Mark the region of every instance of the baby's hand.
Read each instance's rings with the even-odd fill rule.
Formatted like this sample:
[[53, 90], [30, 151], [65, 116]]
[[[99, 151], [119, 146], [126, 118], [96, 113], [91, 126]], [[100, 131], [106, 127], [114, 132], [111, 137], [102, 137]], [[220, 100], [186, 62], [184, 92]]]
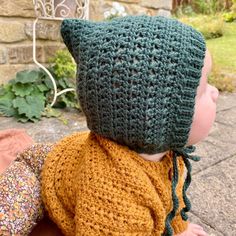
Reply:
[[200, 225], [195, 224], [191, 223], [189, 223], [188, 226], [187, 231], [186, 229], [183, 233], [175, 235], [176, 236], [208, 236], [208, 235], [203, 229]]

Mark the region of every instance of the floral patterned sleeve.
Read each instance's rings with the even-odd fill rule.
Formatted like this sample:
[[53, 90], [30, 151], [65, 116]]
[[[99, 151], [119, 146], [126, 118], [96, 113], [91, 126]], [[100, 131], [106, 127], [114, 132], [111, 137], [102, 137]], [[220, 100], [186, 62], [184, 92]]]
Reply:
[[40, 192], [40, 174], [45, 158], [53, 146], [48, 144], [35, 144], [17, 156], [17, 158], [13, 164], [2, 174], [0, 176], [0, 235], [7, 236], [19, 236], [28, 235], [37, 222], [43, 217], [43, 207]]

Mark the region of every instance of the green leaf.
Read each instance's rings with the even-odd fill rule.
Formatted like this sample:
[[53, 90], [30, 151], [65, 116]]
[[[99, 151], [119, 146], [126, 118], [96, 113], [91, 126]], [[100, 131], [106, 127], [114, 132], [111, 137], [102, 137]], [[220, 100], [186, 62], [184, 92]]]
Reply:
[[27, 115], [21, 114], [22, 115], [18, 114], [14, 117], [18, 120], [17, 121], [24, 123], [28, 122], [29, 121], [35, 122], [34, 123], [39, 121], [39, 118], [29, 118], [25, 116]]
[[76, 98], [75, 92], [66, 92], [68, 93], [62, 94], [59, 98], [59, 102], [65, 103], [65, 106], [68, 107], [77, 108], [77, 107], [78, 102]]
[[42, 111], [43, 113], [44, 107], [44, 99], [43, 95], [40, 95], [36, 96], [28, 96], [24, 98], [18, 97], [17, 98], [13, 100], [13, 107], [18, 109], [19, 114], [25, 114], [26, 116], [27, 117], [32, 120], [34, 118], [38, 118], [38, 120], [41, 116]]
[[73, 78], [75, 77], [76, 69], [76, 65], [71, 55], [68, 51], [69, 50], [58, 50], [55, 55], [55, 57], [50, 60], [51, 66], [50, 64], [50, 69], [53, 71], [57, 78]]
[[63, 79], [59, 79], [58, 81], [59, 87], [61, 87], [63, 89], [67, 88], [67, 86], [64, 80]]
[[6, 90], [3, 86], [2, 84], [0, 87], [0, 97], [4, 95], [6, 92]]
[[7, 93], [10, 92], [12, 92], [12, 85], [8, 83], [9, 84], [0, 85], [0, 96], [2, 96]]
[[46, 72], [41, 68], [39, 68], [39, 78], [41, 79], [46, 77], [47, 76], [48, 76]]
[[33, 118], [35, 117], [29, 119], [29, 120], [35, 123], [39, 121], [40, 120], [40, 116], [39, 118]]
[[15, 97], [13, 92], [9, 91], [5, 91], [4, 95], [0, 95], [0, 113], [6, 116], [15, 116], [17, 114], [17, 110], [13, 107], [12, 101]]
[[53, 89], [53, 87], [54, 89], [53, 84], [49, 77], [46, 77], [44, 81], [45, 85], [50, 89]]
[[62, 94], [60, 97], [60, 100], [65, 103], [66, 107], [72, 107], [72, 103], [68, 97], [67, 98], [66, 94]]
[[21, 71], [16, 74], [16, 79], [15, 77], [14, 83], [20, 83], [24, 84], [28, 83], [32, 83], [36, 82], [39, 79], [40, 71], [36, 70], [23, 70], [25, 71]]
[[6, 100], [4, 101], [0, 101], [0, 114], [5, 115], [3, 116], [11, 117], [16, 115], [17, 114], [17, 110], [14, 108], [13, 107], [11, 102]]
[[18, 120], [17, 121], [24, 123], [28, 122], [30, 119], [23, 114], [21, 115], [18, 114], [14, 117]]
[[48, 104], [43, 113], [43, 116], [48, 117], [46, 118], [53, 117], [59, 117], [61, 114], [61, 112], [53, 108], [49, 105]]
[[33, 90], [35, 86], [34, 84], [28, 84], [30, 83], [26, 84], [28, 83], [23, 84], [18, 82], [18, 83], [13, 84], [12, 89], [12, 91], [14, 91], [16, 96], [24, 97], [28, 95], [30, 95]]
[[50, 89], [44, 84], [39, 84], [38, 86], [37, 84], [37, 88], [42, 92], [48, 91]]
[[63, 79], [65, 83], [67, 88], [75, 88], [75, 82], [73, 78], [73, 80], [69, 78], [63, 78]]
[[31, 96], [35, 97], [39, 97], [37, 98], [44, 100], [45, 102], [46, 98], [43, 92], [42, 93], [36, 85], [31, 93]]

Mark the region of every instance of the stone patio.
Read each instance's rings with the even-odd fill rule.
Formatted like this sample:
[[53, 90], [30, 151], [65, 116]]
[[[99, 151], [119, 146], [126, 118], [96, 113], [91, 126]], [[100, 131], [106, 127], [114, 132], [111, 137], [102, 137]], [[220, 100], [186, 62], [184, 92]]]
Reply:
[[[197, 154], [202, 157], [201, 161], [193, 164], [193, 178], [189, 193], [193, 207], [190, 217], [193, 222], [200, 223], [211, 236], [236, 236], [236, 145], [236, 93], [231, 94], [223, 94], [219, 97], [216, 121], [209, 136], [201, 143], [197, 145]], [[55, 142], [64, 136], [74, 132], [87, 129], [85, 119], [81, 112], [74, 111], [63, 111], [63, 117], [68, 120], [67, 126], [60, 120], [53, 118], [48, 119], [44, 118], [41, 122], [22, 124], [17, 122], [11, 118], [0, 117], [0, 130], [11, 128], [23, 128], [27, 130], [28, 134], [32, 136], [35, 141], [40, 142]]]

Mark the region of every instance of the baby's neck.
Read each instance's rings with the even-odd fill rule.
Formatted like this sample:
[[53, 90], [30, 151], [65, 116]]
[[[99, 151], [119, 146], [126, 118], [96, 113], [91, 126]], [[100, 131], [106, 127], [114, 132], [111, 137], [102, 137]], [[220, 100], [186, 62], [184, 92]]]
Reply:
[[164, 153], [159, 153], [151, 155], [149, 154], [142, 154], [144, 153], [139, 154], [142, 158], [148, 161], [152, 161], [154, 162], [161, 161], [164, 156], [167, 152], [162, 152]]

